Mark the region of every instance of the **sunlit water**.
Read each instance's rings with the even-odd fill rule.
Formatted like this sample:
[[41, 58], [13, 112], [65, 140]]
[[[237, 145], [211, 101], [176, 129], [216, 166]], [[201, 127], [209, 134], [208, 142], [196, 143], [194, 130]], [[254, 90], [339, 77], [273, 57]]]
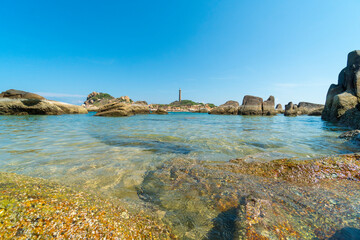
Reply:
[[14, 172], [26, 175], [46, 178], [109, 195], [133, 201], [140, 201], [135, 188], [142, 183], [145, 173], [166, 161], [173, 159], [186, 158], [215, 162], [225, 162], [235, 158], [245, 157], [249, 159], [266, 160], [287, 157], [307, 158], [340, 153], [348, 153], [357, 151], [356, 146], [347, 143], [338, 137], [345, 129], [323, 121], [318, 117], [301, 116], [297, 117], [285, 117], [281, 115], [269, 117], [228, 116], [188, 113], [171, 113], [167, 115], [140, 115], [123, 118], [95, 117], [90, 113], [86, 115], [39, 116], [0, 116], [0, 171]]

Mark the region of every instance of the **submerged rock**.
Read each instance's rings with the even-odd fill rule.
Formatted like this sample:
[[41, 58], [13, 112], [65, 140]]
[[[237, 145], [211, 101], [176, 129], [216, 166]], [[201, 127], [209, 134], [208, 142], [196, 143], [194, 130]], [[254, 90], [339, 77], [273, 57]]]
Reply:
[[1, 93], [0, 100], [0, 115], [50, 115], [73, 114], [85, 114], [88, 112], [84, 107], [55, 101], [48, 100], [36, 94], [22, 91], [16, 90], [11, 89]]
[[336, 235], [340, 231], [345, 228], [358, 228], [360, 224], [360, 206], [358, 202], [360, 195], [359, 183], [360, 179], [360, 155], [354, 154], [299, 161], [301, 160], [285, 159], [268, 162], [253, 162], [249, 163], [242, 159], [236, 159], [227, 163], [217, 164], [192, 160], [176, 159], [146, 174], [143, 182], [138, 189], [139, 196], [144, 200], [158, 205], [166, 213], [163, 220], [171, 225], [179, 236], [195, 239], [326, 239]]
[[209, 114], [226, 115], [238, 115], [239, 107], [239, 103], [235, 101], [230, 100], [223, 104], [210, 110]]
[[322, 114], [322, 119], [327, 120], [332, 122], [336, 122], [340, 121], [340, 123], [356, 128], [360, 128], [360, 111], [358, 108], [360, 93], [360, 50], [356, 50], [351, 52], [348, 54], [347, 65], [340, 73], [338, 77], [338, 84], [332, 84], [329, 89], [326, 97], [326, 101], [324, 110]]
[[147, 105], [139, 104], [133, 104], [122, 102], [113, 102], [115, 103], [110, 103], [104, 106], [99, 109], [95, 116], [105, 116], [114, 117], [131, 116], [137, 114], [150, 114], [150, 111], [148, 106]]
[[10, 173], [0, 173], [0, 239], [173, 239], [174, 237], [167, 227], [155, 221], [153, 217], [142, 214], [129, 212], [124, 208], [124, 204], [118, 201], [105, 200], [87, 193], [75, 191], [62, 185], [46, 180], [28, 177]]

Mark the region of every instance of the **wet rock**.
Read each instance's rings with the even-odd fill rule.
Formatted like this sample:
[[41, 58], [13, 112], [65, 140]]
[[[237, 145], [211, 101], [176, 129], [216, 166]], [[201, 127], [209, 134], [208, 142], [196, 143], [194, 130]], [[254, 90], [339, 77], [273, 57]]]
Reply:
[[360, 50], [349, 52], [348, 56], [347, 65], [340, 73], [338, 79], [338, 85], [332, 84], [329, 89], [326, 97], [326, 101], [324, 110], [322, 114], [322, 119], [327, 120], [333, 122], [339, 122], [346, 125], [356, 128], [360, 128], [360, 111], [357, 107], [359, 103], [360, 91]]
[[360, 130], [351, 130], [353, 131], [349, 131], [342, 133], [339, 137], [339, 138], [343, 138], [347, 140], [356, 140], [360, 141]]
[[242, 159], [234, 159], [227, 163], [217, 164], [185, 159], [175, 159], [146, 174], [143, 182], [138, 189], [138, 194], [143, 200], [151, 202], [159, 206], [162, 210], [167, 212], [163, 220], [174, 223], [174, 231], [181, 237], [191, 236], [192, 239], [271, 239], [326, 239], [334, 235], [337, 231], [346, 227], [359, 228], [359, 206], [358, 201], [360, 194], [359, 182], [360, 178], [360, 154], [333, 156], [310, 160], [281, 159], [269, 162], [246, 162]]
[[114, 117], [131, 116], [137, 114], [149, 114], [150, 112], [149, 108], [147, 105], [137, 104], [133, 104], [122, 102], [113, 102], [115, 103], [110, 103], [101, 107], [95, 115], [96, 116], [105, 116]]
[[16, 90], [9, 90], [2, 93], [2, 97], [0, 99], [0, 115], [50, 115], [73, 114], [86, 114], [87, 110], [81, 106], [74, 105], [61, 102], [54, 101], [48, 100], [39, 95], [27, 92]]
[[226, 103], [214, 108], [210, 110], [209, 114], [226, 115], [237, 115], [239, 110], [239, 103], [235, 101], [227, 101]]

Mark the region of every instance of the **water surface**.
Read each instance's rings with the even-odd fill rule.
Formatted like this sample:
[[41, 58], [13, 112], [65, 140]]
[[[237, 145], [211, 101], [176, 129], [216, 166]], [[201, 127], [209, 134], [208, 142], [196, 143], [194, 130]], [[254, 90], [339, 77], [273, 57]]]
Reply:
[[188, 158], [216, 162], [227, 161], [231, 159], [247, 156], [250, 160], [254, 158], [267, 160], [285, 157], [293, 157], [306, 158], [339, 153], [347, 153], [356, 151], [355, 147], [346, 143], [337, 137], [344, 129], [323, 121], [318, 117], [301, 116], [297, 117], [285, 117], [281, 115], [269, 117], [233, 116], [224, 116], [190, 113], [171, 113], [167, 115], [140, 115], [124, 118], [94, 117], [92, 112], [86, 115], [39, 116], [0, 116], [0, 170], [53, 179], [69, 183], [80, 183], [84, 186], [96, 189], [109, 194], [124, 197], [137, 198], [134, 187], [141, 183], [144, 173], [165, 161], [177, 158]]

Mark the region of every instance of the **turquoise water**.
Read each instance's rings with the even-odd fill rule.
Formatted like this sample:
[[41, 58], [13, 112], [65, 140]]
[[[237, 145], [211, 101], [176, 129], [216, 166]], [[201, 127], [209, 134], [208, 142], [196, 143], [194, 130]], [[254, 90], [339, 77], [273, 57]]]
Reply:
[[307, 158], [340, 153], [347, 153], [356, 151], [356, 147], [346, 143], [337, 137], [344, 129], [323, 121], [318, 117], [301, 116], [292, 118], [280, 115], [271, 117], [227, 116], [212, 115], [197, 113], [171, 113], [167, 115], [141, 115], [125, 118], [116, 118], [94, 117], [92, 112], [86, 115], [38, 116], [0, 116], [0, 170], [5, 171], [52, 179], [62, 182], [96, 190], [102, 193], [123, 198], [138, 199], [135, 187], [141, 184], [145, 172], [170, 159], [187, 158], [215, 162], [227, 161], [235, 158], [246, 157], [250, 161], [254, 159], [266, 160], [287, 157]]
[[[226, 230], [217, 230], [216, 220], [228, 216], [218, 208], [221, 199], [259, 189], [259, 193], [265, 194], [269, 186], [262, 185], [262, 181], [250, 176], [235, 175], [223, 170], [216, 171], [209, 169], [209, 165], [221, 164], [235, 158], [244, 158], [248, 161], [267, 161], [280, 158], [289, 157], [304, 159], [334, 154], [356, 152], [357, 147], [337, 137], [346, 129], [323, 121], [318, 117], [311, 116], [285, 117], [281, 115], [270, 117], [242, 116], [224, 116], [195, 113], [171, 113], [167, 115], [140, 115], [122, 118], [94, 117], [94, 113], [83, 115], [42, 116], [0, 116], [0, 170], [49, 179], [127, 203], [129, 208], [135, 211], [143, 210], [157, 217], [172, 228], [181, 239], [211, 239], [210, 235], [218, 236], [230, 234], [234, 224], [225, 219]], [[321, 194], [315, 189], [315, 194], [309, 194], [299, 200], [303, 206], [316, 202], [316, 198], [307, 199], [306, 196], [319, 196], [320, 200], [333, 195], [327, 192]], [[285, 186], [283, 182], [278, 186], [270, 186], [271, 192], [278, 193], [283, 202], [283, 193], [278, 189]], [[289, 187], [290, 200], [284, 201], [292, 203], [292, 191], [295, 187]], [[358, 204], [344, 205], [344, 209], [351, 209]], [[230, 214], [230, 219], [234, 218], [234, 214]]]

